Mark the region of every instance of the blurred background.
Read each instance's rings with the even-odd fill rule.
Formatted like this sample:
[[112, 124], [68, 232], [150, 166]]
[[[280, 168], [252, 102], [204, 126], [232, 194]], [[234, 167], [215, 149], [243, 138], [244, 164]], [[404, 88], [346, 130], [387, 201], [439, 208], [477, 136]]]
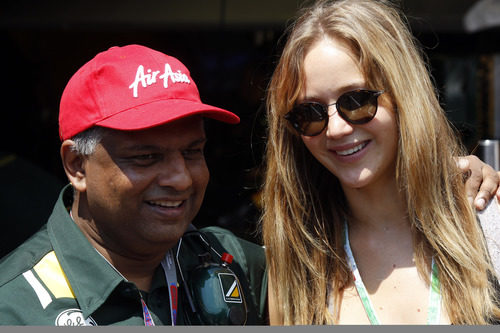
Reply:
[[[74, 0], [65, 2], [53, 0], [2, 0], [0, 7], [1, 83], [0, 211], [2, 255], [37, 230], [47, 219], [61, 187], [67, 182], [60, 162], [57, 120], [59, 101], [66, 83], [76, 70], [96, 54], [113, 46], [134, 43], [142, 44], [179, 58], [189, 69], [200, 90], [202, 101], [231, 110], [241, 117], [241, 124], [234, 126], [211, 123], [208, 129], [207, 159], [211, 172], [211, 180], [203, 207], [195, 223], [198, 227], [216, 225], [228, 228], [244, 238], [259, 242], [259, 235], [255, 232], [258, 215], [258, 191], [264, 142], [263, 100], [267, 84], [283, 44], [281, 37], [286, 27], [304, 1], [291, 0]], [[500, 132], [500, 0], [403, 0], [400, 4], [409, 19], [413, 33], [423, 46], [428, 56], [441, 101], [451, 120], [458, 129], [469, 152], [477, 152], [476, 148], [480, 139], [499, 139]]]

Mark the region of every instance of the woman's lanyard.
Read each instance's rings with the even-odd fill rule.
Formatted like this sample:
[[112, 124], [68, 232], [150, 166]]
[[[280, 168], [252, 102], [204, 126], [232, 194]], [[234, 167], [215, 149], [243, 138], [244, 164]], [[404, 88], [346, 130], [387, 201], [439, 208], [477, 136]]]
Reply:
[[[171, 320], [172, 326], [176, 325], [177, 313], [178, 296], [177, 291], [177, 278], [173, 252], [172, 250], [169, 250], [164, 258], [161, 263], [165, 274], [166, 280], [168, 286], [170, 305], [171, 316]], [[144, 300], [142, 295], [139, 290], [143, 314], [144, 322], [144, 326], [156, 326], [150, 312]], [[126, 281], [128, 281], [101, 253], [96, 250], [117, 273]]]
[[[345, 243], [344, 248], [346, 252], [349, 267], [353, 275], [354, 283], [366, 313], [372, 325], [381, 325], [380, 321], [377, 316], [374, 309], [365, 286], [362, 280], [351, 249], [349, 239], [347, 221], [345, 221]], [[432, 257], [431, 274], [431, 280], [429, 300], [427, 323], [429, 325], [435, 325], [439, 324], [441, 303], [440, 284], [437, 273], [437, 267], [433, 258]]]

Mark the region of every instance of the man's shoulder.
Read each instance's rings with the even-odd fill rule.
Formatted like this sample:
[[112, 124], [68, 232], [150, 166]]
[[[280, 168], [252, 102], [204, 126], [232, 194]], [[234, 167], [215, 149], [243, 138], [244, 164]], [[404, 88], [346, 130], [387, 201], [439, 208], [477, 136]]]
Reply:
[[18, 247], [4, 257], [0, 261], [0, 289], [5, 288], [10, 282], [29, 270], [47, 253], [52, 249], [47, 232], [46, 225]]
[[236, 275], [239, 275], [241, 279], [245, 276], [249, 286], [246, 290], [248, 294], [247, 300], [254, 310], [251, 311], [254, 316], [251, 320], [249, 318], [249, 324], [258, 324], [262, 325], [267, 323], [267, 278], [264, 248], [262, 246], [238, 237], [230, 231], [219, 227], [212, 226], [200, 229], [200, 232], [207, 236], [211, 246], [218, 251], [223, 251], [232, 255], [234, 259], [231, 268], [236, 269], [238, 266], [242, 271], [235, 270]]
[[199, 229], [198, 230], [206, 234], [211, 234], [218, 238], [223, 239], [227, 239], [231, 241], [236, 241], [241, 243], [252, 248], [262, 248], [262, 246], [244, 239], [237, 236], [231, 231], [227, 229], [221, 227], [215, 226], [210, 226]]
[[6, 256], [0, 260], [0, 325], [24, 325], [30, 322], [40, 322], [36, 321], [44, 316], [40, 315], [44, 311], [37, 300], [42, 299], [39, 288], [35, 288], [37, 279], [33, 269], [51, 250], [50, 244], [46, 230], [43, 228]]

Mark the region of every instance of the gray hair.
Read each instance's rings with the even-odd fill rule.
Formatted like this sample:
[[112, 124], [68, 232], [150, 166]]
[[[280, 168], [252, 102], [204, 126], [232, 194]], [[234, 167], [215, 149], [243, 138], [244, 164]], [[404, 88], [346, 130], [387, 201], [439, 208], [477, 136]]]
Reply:
[[100, 143], [107, 129], [103, 127], [98, 126], [94, 126], [84, 131], [79, 133], [72, 138], [72, 141], [74, 141], [74, 144], [71, 149], [75, 152], [79, 154], [84, 156], [88, 156], [94, 153], [97, 145]]

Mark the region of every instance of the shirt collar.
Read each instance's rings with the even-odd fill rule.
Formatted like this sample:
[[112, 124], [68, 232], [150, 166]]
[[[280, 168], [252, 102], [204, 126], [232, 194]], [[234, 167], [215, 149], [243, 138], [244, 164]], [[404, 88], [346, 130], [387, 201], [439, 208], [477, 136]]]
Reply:
[[59, 262], [69, 282], [81, 309], [85, 317], [89, 316], [103, 303], [120, 282], [124, 281], [123, 277], [117, 272], [104, 260], [90, 243], [73, 220], [71, 218], [64, 202], [67, 197], [73, 195], [71, 186], [69, 185], [62, 190], [53, 212], [48, 222], [47, 227], [49, 237]]

